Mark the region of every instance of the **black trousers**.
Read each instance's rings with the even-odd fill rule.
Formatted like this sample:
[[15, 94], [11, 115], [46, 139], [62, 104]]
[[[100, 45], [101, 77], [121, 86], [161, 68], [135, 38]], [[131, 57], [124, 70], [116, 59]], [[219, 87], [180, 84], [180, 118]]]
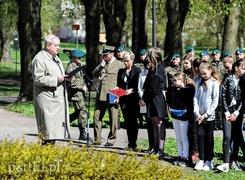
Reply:
[[134, 103], [135, 102], [130, 101], [122, 104], [120, 104], [122, 112], [125, 122], [125, 127], [127, 132], [128, 140], [128, 148], [136, 148], [137, 146], [136, 141], [137, 143], [138, 129], [138, 121], [137, 121], [139, 110], [139, 105]]
[[214, 121], [208, 121], [204, 123], [202, 123], [197, 127], [198, 139], [198, 143], [199, 159], [201, 160], [208, 161], [206, 160], [210, 161], [213, 159], [214, 151], [213, 153], [214, 145], [214, 138], [213, 134], [214, 128]]
[[238, 154], [241, 141], [241, 139], [243, 136], [242, 132], [242, 128], [243, 118], [241, 113], [240, 113], [237, 118], [236, 121], [232, 122], [231, 133], [231, 140], [233, 144], [231, 160], [233, 161], [237, 161], [238, 159]]

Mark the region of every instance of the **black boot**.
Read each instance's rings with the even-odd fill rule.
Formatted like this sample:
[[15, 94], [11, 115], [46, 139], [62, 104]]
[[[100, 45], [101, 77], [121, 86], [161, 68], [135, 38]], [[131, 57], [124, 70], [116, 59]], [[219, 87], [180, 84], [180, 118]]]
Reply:
[[158, 158], [159, 160], [163, 160], [164, 158], [164, 150], [163, 149], [159, 149], [157, 153]]
[[[83, 140], [86, 141], [87, 139], [87, 134], [85, 128], [79, 128], [80, 132], [79, 140]], [[88, 141], [89, 139], [89, 141], [93, 141], [93, 139], [89, 137]]]

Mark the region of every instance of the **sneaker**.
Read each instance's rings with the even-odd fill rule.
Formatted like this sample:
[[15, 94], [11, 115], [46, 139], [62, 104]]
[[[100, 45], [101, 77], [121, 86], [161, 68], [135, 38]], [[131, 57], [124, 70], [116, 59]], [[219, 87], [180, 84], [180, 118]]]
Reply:
[[243, 169], [239, 166], [237, 162], [236, 163], [231, 165], [230, 169], [238, 171], [242, 171]]
[[218, 170], [224, 172], [228, 172], [229, 170], [229, 163], [224, 163], [218, 166], [217, 167]]
[[181, 156], [180, 156], [175, 160], [173, 161], [173, 165], [178, 165], [181, 160]]
[[179, 162], [178, 165], [182, 167], [186, 167], [187, 165], [188, 160], [186, 158], [182, 158]]
[[204, 172], [205, 171], [208, 171], [212, 169], [213, 169], [214, 165], [213, 160], [211, 161], [206, 161], [203, 167]]
[[204, 162], [203, 160], [198, 160], [194, 168], [196, 170], [203, 170]]

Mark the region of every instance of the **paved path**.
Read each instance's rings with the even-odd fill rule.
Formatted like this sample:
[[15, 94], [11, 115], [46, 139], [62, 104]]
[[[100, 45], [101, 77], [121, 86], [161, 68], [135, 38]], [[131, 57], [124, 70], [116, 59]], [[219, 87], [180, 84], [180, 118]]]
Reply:
[[[37, 135], [37, 131], [36, 120], [35, 118], [25, 116], [18, 113], [12, 112], [5, 109], [4, 110], [4, 106], [0, 106], [0, 140], [6, 138], [13, 140], [19, 139], [23, 137], [24, 136], [27, 141], [30, 142], [34, 142], [38, 141]], [[127, 141], [126, 130], [121, 128], [121, 129], [117, 131], [117, 138], [116, 142], [114, 146], [116, 147], [123, 148], [127, 146]], [[71, 127], [71, 138], [76, 141], [79, 135], [79, 132], [77, 127]], [[143, 140], [147, 139], [147, 133], [146, 129], [139, 129], [138, 140]], [[106, 139], [108, 135], [109, 129], [105, 128], [103, 128], [102, 133], [103, 143], [106, 143]], [[166, 133], [167, 137], [175, 137], [175, 133], [174, 133], [173, 129], [167, 129]], [[215, 131], [215, 136], [222, 136], [222, 131]], [[90, 127], [89, 132], [90, 137], [93, 137], [93, 129], [91, 128]]]

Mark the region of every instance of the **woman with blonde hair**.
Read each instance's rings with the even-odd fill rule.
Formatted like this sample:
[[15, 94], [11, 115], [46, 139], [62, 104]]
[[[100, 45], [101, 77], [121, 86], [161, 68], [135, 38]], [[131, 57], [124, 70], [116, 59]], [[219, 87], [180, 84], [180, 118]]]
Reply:
[[139, 75], [141, 71], [140, 68], [139, 68], [134, 65], [135, 54], [131, 51], [126, 51], [123, 56], [122, 58], [124, 65], [125, 63], [125, 67], [124, 69], [120, 69], [118, 73], [117, 86], [121, 88], [126, 90], [125, 95], [120, 97], [119, 102], [125, 122], [125, 125], [127, 133], [128, 139], [128, 146], [125, 148], [135, 150], [137, 147], [136, 140], [137, 142], [138, 130], [138, 124], [137, 119], [139, 111], [139, 106], [138, 101], [139, 103], [138, 86], [138, 81]]

